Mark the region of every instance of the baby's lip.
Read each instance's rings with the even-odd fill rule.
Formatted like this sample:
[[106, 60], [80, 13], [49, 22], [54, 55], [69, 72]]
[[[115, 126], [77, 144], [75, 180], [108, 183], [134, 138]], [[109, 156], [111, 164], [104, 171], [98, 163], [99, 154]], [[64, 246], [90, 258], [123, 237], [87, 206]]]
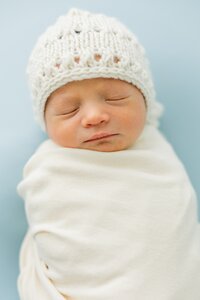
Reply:
[[83, 143], [88, 142], [101, 139], [106, 138], [108, 138], [115, 135], [119, 135], [117, 134], [116, 134], [105, 132], [99, 132], [101, 133], [97, 133], [93, 135], [88, 139], [84, 141], [85, 142]]

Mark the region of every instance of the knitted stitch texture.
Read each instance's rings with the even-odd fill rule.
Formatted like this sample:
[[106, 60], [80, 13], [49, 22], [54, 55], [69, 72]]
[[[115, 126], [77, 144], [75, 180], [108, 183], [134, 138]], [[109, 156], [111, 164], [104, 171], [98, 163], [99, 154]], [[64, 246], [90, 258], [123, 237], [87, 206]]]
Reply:
[[45, 105], [48, 98], [52, 92], [71, 81], [102, 77], [105, 78], [112, 78], [124, 80], [136, 86], [143, 94], [145, 98], [147, 106], [147, 122], [158, 127], [158, 120], [162, 112], [162, 105], [156, 101], [154, 86], [148, 60], [146, 57], [144, 48], [138, 41], [137, 37], [131, 32], [124, 25], [114, 18], [106, 16], [102, 14], [95, 14], [90, 12], [73, 8], [65, 15], [59, 17], [55, 24], [49, 27], [39, 38], [31, 54], [28, 65], [27, 70], [32, 97], [34, 114], [36, 120], [44, 131], [46, 130], [45, 126], [44, 115]]

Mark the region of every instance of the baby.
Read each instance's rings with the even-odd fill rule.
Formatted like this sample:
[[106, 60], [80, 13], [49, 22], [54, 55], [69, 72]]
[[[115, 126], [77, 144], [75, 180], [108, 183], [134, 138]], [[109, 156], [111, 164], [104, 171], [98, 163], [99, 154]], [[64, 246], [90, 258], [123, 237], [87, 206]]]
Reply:
[[26, 164], [23, 175], [23, 179], [18, 186], [18, 192], [24, 199], [27, 218], [29, 226], [20, 251], [20, 272], [18, 280], [18, 288], [21, 300], [62, 300], [66, 299], [85, 300], [200, 300], [200, 228], [197, 216], [197, 202], [195, 193], [184, 168], [174, 151], [158, 129], [162, 106], [156, 101], [154, 87], [145, 50], [134, 35], [122, 24], [113, 18], [72, 8], [66, 15], [59, 18], [40, 38], [30, 57], [28, 72], [33, 101], [34, 115], [43, 130], [47, 132], [49, 139], [43, 142]]

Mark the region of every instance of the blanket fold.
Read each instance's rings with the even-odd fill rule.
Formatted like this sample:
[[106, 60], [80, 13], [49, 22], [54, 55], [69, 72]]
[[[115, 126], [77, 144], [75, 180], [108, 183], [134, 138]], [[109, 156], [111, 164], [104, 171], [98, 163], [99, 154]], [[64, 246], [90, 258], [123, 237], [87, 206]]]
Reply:
[[146, 126], [141, 136], [133, 147], [123, 151], [111, 152], [99, 152], [87, 150], [61, 148], [50, 140], [45, 141], [27, 163], [24, 169], [23, 179], [18, 186], [18, 192], [25, 202], [25, 208], [29, 227], [20, 251], [20, 273], [18, 281], [18, 287], [21, 300], [62, 300], [66, 299], [87, 300], [200, 300], [200, 228], [197, 215], [197, 202], [195, 193], [184, 168], [169, 144], [158, 130], [151, 126]]

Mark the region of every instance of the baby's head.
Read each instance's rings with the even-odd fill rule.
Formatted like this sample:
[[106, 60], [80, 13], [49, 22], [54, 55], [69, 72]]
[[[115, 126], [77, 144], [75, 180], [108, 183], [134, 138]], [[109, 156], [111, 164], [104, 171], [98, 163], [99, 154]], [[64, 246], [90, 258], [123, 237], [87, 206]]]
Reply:
[[122, 24], [115, 19], [101, 14], [93, 14], [89, 12], [75, 9], [71, 9], [66, 16], [63, 16], [40, 37], [31, 55], [27, 69], [32, 93], [34, 113], [36, 119], [52, 140], [63, 147], [87, 149], [99, 151], [116, 151], [129, 148], [139, 137], [146, 123], [157, 126], [162, 107], [155, 99], [155, 93], [151, 75], [144, 49], [139, 43], [136, 37]]

